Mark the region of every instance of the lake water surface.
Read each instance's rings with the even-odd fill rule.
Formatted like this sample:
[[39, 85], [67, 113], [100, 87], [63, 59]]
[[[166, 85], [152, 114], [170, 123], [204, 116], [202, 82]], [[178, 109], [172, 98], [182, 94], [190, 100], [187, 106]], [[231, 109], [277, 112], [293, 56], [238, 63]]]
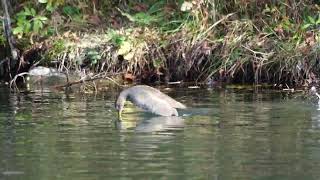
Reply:
[[244, 179], [283, 180], [320, 179], [320, 112], [317, 105], [310, 100], [293, 94], [282, 93], [270, 90], [198, 89], [187, 89], [179, 88], [161, 91], [166, 93], [187, 105], [188, 109], [180, 111], [181, 117], [157, 117], [138, 110], [129, 105], [124, 113], [122, 122], [116, 121], [117, 115], [113, 106], [118, 92], [107, 92], [91, 95], [67, 94], [63, 92], [52, 92], [45, 90], [23, 93], [10, 93], [7, 88], [0, 88], [0, 179], [47, 180], [57, 180], [140, 179], [211, 179], [215, 180]]

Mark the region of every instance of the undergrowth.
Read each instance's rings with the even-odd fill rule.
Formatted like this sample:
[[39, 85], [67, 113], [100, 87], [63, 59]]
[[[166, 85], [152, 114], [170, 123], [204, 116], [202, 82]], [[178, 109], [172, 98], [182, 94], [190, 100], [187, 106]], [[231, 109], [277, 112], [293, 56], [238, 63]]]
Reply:
[[[242, 1], [201, 0], [187, 1], [144, 0], [139, 2], [127, 1], [93, 1], [83, 0], [66, 2], [53, 0], [40, 2], [33, 10], [23, 8], [17, 16], [15, 33], [21, 38], [29, 38], [31, 45], [34, 41], [43, 42], [49, 47], [41, 61], [42, 64], [56, 63], [60, 70], [71, 69], [81, 72], [84, 68], [96, 73], [106, 72], [115, 73], [123, 73], [123, 77], [132, 80], [140, 80], [148, 82], [162, 81], [176, 81], [180, 80], [202, 82], [212, 81], [254, 83], [304, 85], [316, 82], [319, 76], [319, 46], [320, 8], [316, 1], [305, 1], [286, 0], [274, 1], [270, 0]], [[29, 27], [28, 31], [24, 32], [18, 19], [27, 17], [28, 21], [25, 26]], [[30, 1], [26, 1], [26, 5], [30, 5]]]

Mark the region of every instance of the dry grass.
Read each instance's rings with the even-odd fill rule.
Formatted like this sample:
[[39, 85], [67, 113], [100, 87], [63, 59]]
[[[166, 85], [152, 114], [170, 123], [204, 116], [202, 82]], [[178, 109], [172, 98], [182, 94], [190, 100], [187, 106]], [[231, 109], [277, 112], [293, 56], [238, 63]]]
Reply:
[[264, 1], [260, 0], [254, 1], [219, 1], [196, 0], [194, 4], [189, 4], [190, 9], [185, 11], [181, 9], [182, 5], [176, 2], [158, 1], [149, 0], [138, 3], [127, 1], [120, 1], [116, 3], [104, 2], [101, 6], [100, 12], [95, 15], [101, 18], [103, 7], [117, 7], [105, 12], [110, 12], [109, 25], [97, 30], [80, 31], [76, 30], [64, 32], [60, 31], [59, 35], [52, 37], [48, 42], [50, 48], [46, 53], [46, 61], [42, 61], [43, 64], [56, 61], [60, 70], [71, 70], [80, 71], [87, 69], [97, 74], [102, 73], [122, 73], [124, 79], [135, 81], [153, 82], [158, 81], [176, 81], [180, 80], [198, 82], [213, 80], [225, 82], [264, 83], [302, 85], [316, 82], [319, 75], [318, 67], [319, 51], [319, 31], [315, 28], [300, 28], [306, 24], [307, 15], [314, 16], [320, 8], [308, 1]]

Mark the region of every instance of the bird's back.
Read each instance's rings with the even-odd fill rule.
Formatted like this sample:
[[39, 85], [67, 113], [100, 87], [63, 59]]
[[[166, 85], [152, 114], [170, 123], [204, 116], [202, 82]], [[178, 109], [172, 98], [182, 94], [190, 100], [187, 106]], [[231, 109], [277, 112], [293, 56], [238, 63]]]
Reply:
[[171, 107], [181, 109], [185, 109], [186, 107], [185, 105], [179, 102], [167, 95], [163, 93], [159, 90], [149, 86], [143, 85], [139, 85], [131, 87], [134, 91], [137, 91], [143, 93], [152, 94], [152, 95], [161, 99], [167, 102]]
[[159, 115], [164, 116], [178, 116], [178, 111], [174, 108], [187, 108], [182, 104], [156, 89], [148, 86], [142, 85], [137, 85], [139, 86], [134, 86], [130, 88], [126, 89], [124, 93], [127, 94], [127, 98], [133, 103], [139, 107], [146, 110]]

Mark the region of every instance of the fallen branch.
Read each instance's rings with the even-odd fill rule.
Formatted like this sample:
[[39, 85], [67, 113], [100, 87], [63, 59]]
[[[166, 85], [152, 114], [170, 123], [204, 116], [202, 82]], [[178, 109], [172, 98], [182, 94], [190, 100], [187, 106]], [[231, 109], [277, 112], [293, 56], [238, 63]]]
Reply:
[[61, 85], [57, 85], [53, 87], [57, 88], [70, 87], [70, 86], [78, 84], [82, 84], [82, 83], [94, 81], [100, 79], [107, 79], [114, 83], [115, 84], [120, 87], [122, 87], [124, 86], [118, 83], [114, 80], [106, 75], [100, 76], [102, 75], [98, 74], [94, 76], [89, 78], [77, 80], [78, 81], [66, 82], [68, 83]]
[[14, 76], [14, 77], [10, 82], [10, 88], [11, 90], [13, 86], [15, 90], [19, 91], [18, 87], [16, 83], [16, 81], [18, 77], [22, 77], [25, 82], [24, 74], [25, 75], [30, 74], [27, 72], [22, 72], [24, 73], [20, 73]]

